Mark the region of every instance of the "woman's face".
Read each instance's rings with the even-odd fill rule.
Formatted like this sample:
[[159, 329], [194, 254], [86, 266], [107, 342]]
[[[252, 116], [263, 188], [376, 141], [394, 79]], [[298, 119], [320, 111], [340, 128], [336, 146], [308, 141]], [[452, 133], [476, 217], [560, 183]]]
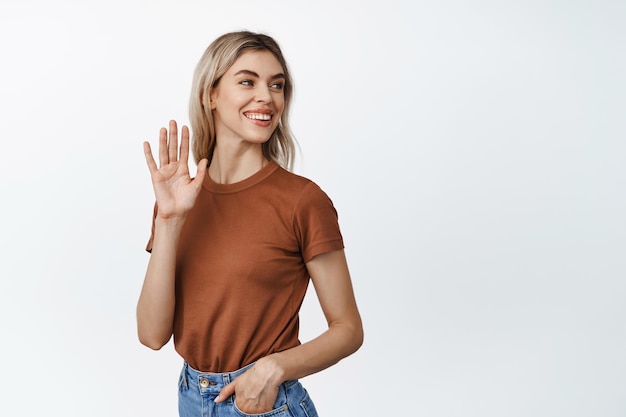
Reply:
[[212, 110], [215, 123], [216, 138], [219, 144], [228, 141], [243, 142], [261, 144], [267, 141], [278, 125], [284, 106], [284, 90], [285, 78], [282, 66], [270, 51], [251, 51], [243, 53], [222, 77], [216, 87], [212, 89], [210, 96], [210, 106]]

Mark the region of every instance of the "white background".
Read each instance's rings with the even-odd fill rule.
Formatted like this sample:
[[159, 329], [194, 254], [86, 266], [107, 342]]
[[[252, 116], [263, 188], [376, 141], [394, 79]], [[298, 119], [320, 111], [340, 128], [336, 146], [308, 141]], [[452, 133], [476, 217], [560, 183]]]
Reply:
[[[280, 42], [296, 80], [293, 127], [302, 149], [295, 171], [316, 181], [331, 196], [338, 210], [367, 339], [361, 350], [332, 368], [303, 380], [317, 404], [321, 416], [626, 416], [626, 117], [626, 9], [623, 1], [309, 1], [32, 1], [2, 0], [0, 7], [0, 116], [1, 120], [0, 313], [0, 416], [176, 416], [176, 383], [181, 362], [170, 344], [154, 353], [136, 340], [134, 311], [148, 257], [144, 249], [148, 237], [153, 197], [140, 143], [157, 138], [159, 128], [172, 118], [187, 124], [187, 104], [193, 68], [208, 44], [221, 33], [242, 28], [269, 33]], [[325, 329], [315, 297], [308, 297], [302, 312], [302, 341]]]

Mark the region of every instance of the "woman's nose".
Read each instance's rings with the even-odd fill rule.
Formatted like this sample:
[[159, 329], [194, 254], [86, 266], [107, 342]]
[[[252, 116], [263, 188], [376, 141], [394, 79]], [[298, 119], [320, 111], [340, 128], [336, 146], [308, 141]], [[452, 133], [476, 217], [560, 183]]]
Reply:
[[268, 86], [259, 86], [256, 90], [256, 101], [266, 103], [270, 103], [272, 100], [271, 94]]

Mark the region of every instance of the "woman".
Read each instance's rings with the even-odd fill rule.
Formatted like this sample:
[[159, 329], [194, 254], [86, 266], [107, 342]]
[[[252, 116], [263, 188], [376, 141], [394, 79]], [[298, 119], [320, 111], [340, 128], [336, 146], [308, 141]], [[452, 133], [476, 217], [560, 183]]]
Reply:
[[[197, 173], [193, 180], [188, 172], [189, 130], [183, 125], [179, 145], [176, 121], [160, 131], [157, 165], [148, 142], [143, 146], [156, 198], [152, 234], [147, 248], [151, 254], [137, 309], [138, 335], [142, 344], [158, 350], [174, 335], [175, 348], [185, 361], [179, 383], [179, 411], [181, 416], [237, 416], [251, 414], [312, 417], [318, 413], [298, 379], [326, 368], [356, 351], [363, 342], [363, 329], [354, 296], [335, 209], [326, 194], [313, 182], [288, 171], [293, 159], [294, 142], [287, 122], [293, 84], [280, 48], [270, 36], [248, 32], [234, 32], [220, 36], [207, 48], [195, 70], [190, 105], [190, 116]], [[316, 338], [301, 345], [298, 339], [298, 313], [310, 278], [313, 283], [329, 328]]]

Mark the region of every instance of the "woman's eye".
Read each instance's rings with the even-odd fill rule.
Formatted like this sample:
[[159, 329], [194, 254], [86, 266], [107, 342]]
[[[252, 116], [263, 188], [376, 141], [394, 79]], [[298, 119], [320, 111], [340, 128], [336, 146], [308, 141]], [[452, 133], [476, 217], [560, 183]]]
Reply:
[[241, 85], [248, 86], [253, 86], [253, 82], [250, 80], [244, 80], [240, 82]]
[[276, 89], [282, 90], [284, 88], [284, 84], [282, 83], [273, 83], [275, 84], [271, 84], [270, 87]]

